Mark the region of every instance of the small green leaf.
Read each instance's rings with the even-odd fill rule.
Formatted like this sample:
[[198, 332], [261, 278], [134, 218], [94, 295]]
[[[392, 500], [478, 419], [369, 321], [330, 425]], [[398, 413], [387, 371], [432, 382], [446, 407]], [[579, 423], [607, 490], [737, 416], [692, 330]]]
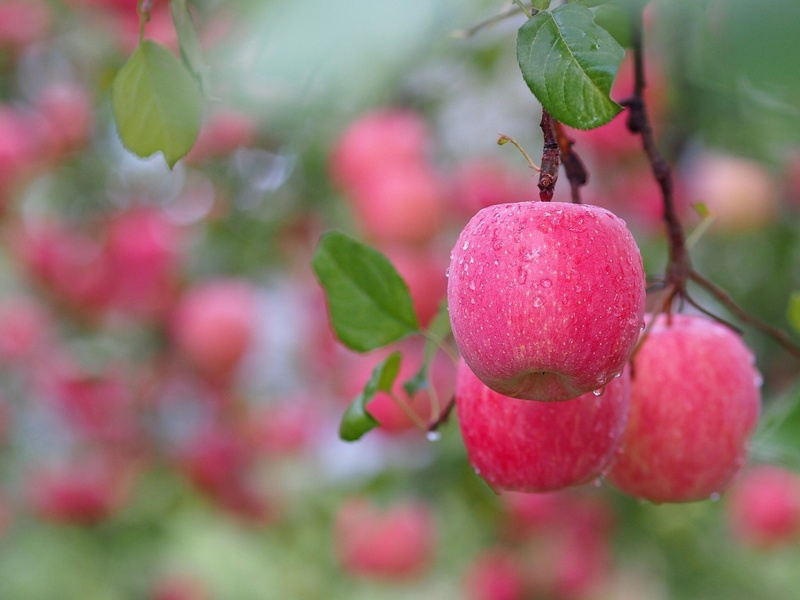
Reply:
[[540, 10], [547, 10], [550, 5], [550, 0], [532, 0], [531, 4], [533, 9]]
[[386, 257], [378, 251], [339, 232], [330, 232], [323, 235], [312, 259], [313, 269], [326, 294], [332, 325], [340, 341], [353, 350], [364, 352], [386, 345], [409, 335], [419, 332], [419, 326], [407, 285]]
[[201, 49], [192, 17], [185, 0], [170, 0], [170, 6], [173, 22], [178, 36], [180, 51], [183, 62], [198, 82], [203, 93], [208, 91], [207, 69], [204, 63]]
[[157, 152], [162, 152], [170, 168], [192, 148], [198, 134], [201, 122], [201, 103], [199, 91], [191, 75], [172, 52], [150, 40], [142, 42], [116, 76], [112, 88], [111, 96], [113, 113], [122, 143], [132, 152], [141, 157], [147, 157]]
[[340, 424], [339, 433], [341, 439], [345, 441], [355, 441], [359, 439], [366, 433], [379, 425], [378, 421], [368, 412], [367, 405], [375, 396], [379, 392], [390, 392], [393, 386], [400, 369], [401, 357], [400, 352], [393, 352], [374, 368], [370, 378], [366, 384], [363, 391], [353, 400], [344, 414]]
[[799, 334], [800, 334], [800, 290], [791, 294], [789, 301], [787, 314], [789, 323], [793, 330]]
[[555, 119], [578, 129], [590, 129], [608, 123], [622, 108], [610, 98], [610, 91], [624, 53], [623, 49], [607, 31], [593, 22], [593, 12], [582, 6], [567, 3], [551, 11], [538, 12], [519, 29], [517, 40], [517, 58], [524, 80], [541, 104]]

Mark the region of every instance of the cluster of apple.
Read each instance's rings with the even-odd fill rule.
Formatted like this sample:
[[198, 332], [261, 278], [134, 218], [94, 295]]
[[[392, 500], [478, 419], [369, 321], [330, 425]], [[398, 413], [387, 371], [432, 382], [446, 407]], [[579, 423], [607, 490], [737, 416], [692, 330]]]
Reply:
[[753, 356], [736, 333], [704, 316], [655, 314], [645, 316], [645, 279], [638, 247], [622, 220], [603, 208], [587, 205], [532, 202], [496, 205], [478, 212], [462, 231], [452, 251], [447, 298], [454, 337], [461, 352], [456, 399], [463, 436], [473, 467], [494, 487], [525, 491], [549, 491], [607, 476], [614, 485], [632, 495], [658, 502], [702, 500], [720, 494], [746, 460], [748, 440], [754, 431], [760, 408], [760, 379]]

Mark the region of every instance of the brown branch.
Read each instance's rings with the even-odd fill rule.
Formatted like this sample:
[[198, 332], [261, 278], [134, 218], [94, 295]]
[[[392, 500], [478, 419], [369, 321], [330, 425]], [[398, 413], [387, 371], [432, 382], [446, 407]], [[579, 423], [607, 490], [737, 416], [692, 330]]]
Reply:
[[743, 322], [754, 326], [772, 338], [792, 355], [800, 360], [800, 348], [784, 331], [769, 324], [757, 317], [749, 313], [741, 307], [730, 297], [728, 293], [715, 284], [696, 272], [692, 271], [689, 278], [708, 292], [730, 312]]
[[455, 396], [452, 396], [444, 407], [436, 419], [430, 422], [427, 427], [427, 432], [435, 432], [448, 421], [451, 414], [455, 406]]
[[551, 118], [557, 141], [559, 146], [562, 163], [570, 185], [571, 199], [573, 203], [581, 203], [580, 188], [588, 183], [588, 172], [581, 158], [573, 149], [574, 141], [566, 133], [562, 124], [558, 121]]
[[548, 202], [552, 200], [554, 194], [554, 190], [558, 177], [558, 172], [560, 161], [560, 156], [559, 145], [555, 136], [552, 120], [546, 109], [542, 108], [542, 117], [540, 123], [544, 138], [544, 142], [540, 173], [538, 186], [540, 191], [540, 200], [544, 202]]

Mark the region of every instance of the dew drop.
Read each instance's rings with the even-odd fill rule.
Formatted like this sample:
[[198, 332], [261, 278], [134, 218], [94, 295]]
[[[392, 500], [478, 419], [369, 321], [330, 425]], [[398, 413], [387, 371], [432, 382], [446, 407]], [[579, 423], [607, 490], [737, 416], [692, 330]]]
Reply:
[[432, 430], [427, 432], [426, 436], [429, 442], [437, 442], [441, 440], [441, 433], [437, 431]]
[[543, 302], [541, 298], [537, 296], [536, 298], [535, 296], [533, 303], [533, 307], [538, 308], [542, 306], [543, 304]]
[[552, 285], [552, 281], [549, 279], [542, 279], [540, 283], [542, 287], [547, 288], [551, 287]]
[[718, 502], [721, 498], [721, 493], [717, 492], [713, 492], [709, 497], [709, 500], [713, 502]]
[[468, 240], [464, 242], [462, 246], [462, 250], [467, 251], [469, 247], [469, 240]]
[[471, 281], [469, 284], [469, 289], [473, 291], [475, 291], [476, 287], [476, 285], [474, 281]]
[[596, 488], [600, 488], [602, 485], [602, 481], [601, 477], [596, 477], [593, 482], [593, 486]]
[[449, 266], [445, 271], [445, 274], [446, 278], [449, 278], [450, 272]]
[[518, 272], [518, 280], [519, 284], [523, 284], [526, 282], [527, 276], [527, 272], [524, 268], [520, 268]]
[[621, 371], [617, 373], [614, 376], [615, 379], [619, 379], [622, 375], [622, 373]]
[[605, 391], [605, 387], [601, 387], [592, 391], [592, 394], [597, 397], [599, 397], [603, 395]]

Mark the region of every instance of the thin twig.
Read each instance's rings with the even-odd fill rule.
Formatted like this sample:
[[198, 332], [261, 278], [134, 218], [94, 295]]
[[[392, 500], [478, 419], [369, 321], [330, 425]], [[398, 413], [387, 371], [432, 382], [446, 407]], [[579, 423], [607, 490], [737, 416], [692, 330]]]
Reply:
[[451, 36], [456, 38], [465, 39], [471, 38], [481, 30], [505, 19], [514, 16], [523, 12], [521, 6], [512, 3], [511, 5], [499, 13], [488, 18], [480, 22], [465, 30], [457, 30], [452, 32]]

